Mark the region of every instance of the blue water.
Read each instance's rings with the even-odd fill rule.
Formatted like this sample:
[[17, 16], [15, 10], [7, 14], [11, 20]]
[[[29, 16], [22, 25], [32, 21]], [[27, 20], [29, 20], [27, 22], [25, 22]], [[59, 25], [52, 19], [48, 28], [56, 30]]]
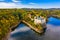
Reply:
[[20, 26], [15, 29], [18, 29], [22, 27], [27, 26], [25, 24], [21, 23], [21, 24], [17, 26]]
[[51, 17], [47, 20], [49, 20], [47, 24], [51, 24], [56, 26], [60, 26], [60, 19], [55, 18]]
[[47, 20], [49, 20], [47, 24], [45, 25], [47, 25], [47, 29], [44, 35], [40, 36], [41, 35], [38, 35], [28, 27], [24, 24], [22, 23], [18, 26], [19, 27], [14, 30], [16, 31], [11, 32], [11, 36], [10, 36], [9, 40], [60, 40], [60, 19], [57, 19], [53, 17], [51, 17]]

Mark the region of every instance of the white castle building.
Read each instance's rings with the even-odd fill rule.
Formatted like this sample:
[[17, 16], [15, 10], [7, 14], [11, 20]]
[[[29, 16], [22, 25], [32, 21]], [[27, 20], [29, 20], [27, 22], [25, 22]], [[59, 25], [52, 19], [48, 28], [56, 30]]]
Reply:
[[42, 24], [46, 23], [46, 19], [45, 18], [40, 16], [41, 17], [34, 17], [34, 23], [37, 24]]

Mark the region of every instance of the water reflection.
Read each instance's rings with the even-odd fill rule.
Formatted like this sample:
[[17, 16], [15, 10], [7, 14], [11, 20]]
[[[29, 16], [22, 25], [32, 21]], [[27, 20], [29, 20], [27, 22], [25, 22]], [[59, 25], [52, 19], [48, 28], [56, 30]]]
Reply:
[[[22, 28], [17, 28], [16, 30], [11, 33], [11, 38], [8, 40], [35, 40], [35, 38], [37, 38], [35, 34], [35, 32], [34, 32], [28, 27], [24, 24], [23, 24], [22, 23], [18, 26]], [[20, 26], [22, 25], [24, 25], [24, 27]]]
[[[60, 22], [60, 20], [59, 20], [55, 18], [51, 17], [50, 19], [49, 17], [49, 22], [47, 24], [47, 29], [45, 33], [46, 34], [41, 36], [39, 35], [38, 35], [29, 28], [24, 24], [21, 23], [17, 29], [15, 31], [11, 32], [11, 38], [10, 36], [9, 40], [60, 40], [60, 24], [59, 25], [55, 23], [59, 23], [60, 23]], [[56, 22], [55, 21], [56, 19]], [[53, 22], [53, 23], [52, 24], [52, 22]], [[55, 25], [56, 25], [56, 26], [55, 27]], [[58, 25], [58, 26], [57, 27], [57, 25]], [[59, 21], [59, 22], [58, 22], [58, 21]]]

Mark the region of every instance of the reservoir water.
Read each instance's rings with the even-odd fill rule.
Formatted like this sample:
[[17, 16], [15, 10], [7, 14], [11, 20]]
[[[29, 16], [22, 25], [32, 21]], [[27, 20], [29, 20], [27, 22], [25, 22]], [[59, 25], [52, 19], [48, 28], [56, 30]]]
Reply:
[[24, 24], [22, 23], [17, 27], [19, 28], [17, 28], [12, 32], [11, 33], [9, 40], [60, 40], [60, 19], [54, 18], [55, 17], [51, 17], [47, 19], [49, 20], [47, 24], [46, 23], [47, 27], [45, 34], [41, 36], [39, 35], [38, 35], [28, 27]]

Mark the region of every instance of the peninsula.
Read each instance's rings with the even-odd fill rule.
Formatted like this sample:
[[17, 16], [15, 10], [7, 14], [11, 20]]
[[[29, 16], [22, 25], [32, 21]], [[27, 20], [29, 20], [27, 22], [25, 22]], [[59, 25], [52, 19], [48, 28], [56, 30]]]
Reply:
[[50, 10], [52, 9], [48, 10], [50, 9], [26, 9], [22, 8], [24, 9], [0, 9], [0, 40], [8, 40], [8, 38], [11, 32], [15, 30], [13, 29], [16, 29], [21, 22], [22, 22], [28, 26], [30, 27], [28, 28], [30, 28], [36, 32], [40, 34], [43, 33], [45, 32], [43, 31], [45, 31], [47, 27], [46, 28], [46, 24], [48, 20], [48, 18], [52, 16], [57, 18], [60, 19], [60, 9], [56, 9]]

